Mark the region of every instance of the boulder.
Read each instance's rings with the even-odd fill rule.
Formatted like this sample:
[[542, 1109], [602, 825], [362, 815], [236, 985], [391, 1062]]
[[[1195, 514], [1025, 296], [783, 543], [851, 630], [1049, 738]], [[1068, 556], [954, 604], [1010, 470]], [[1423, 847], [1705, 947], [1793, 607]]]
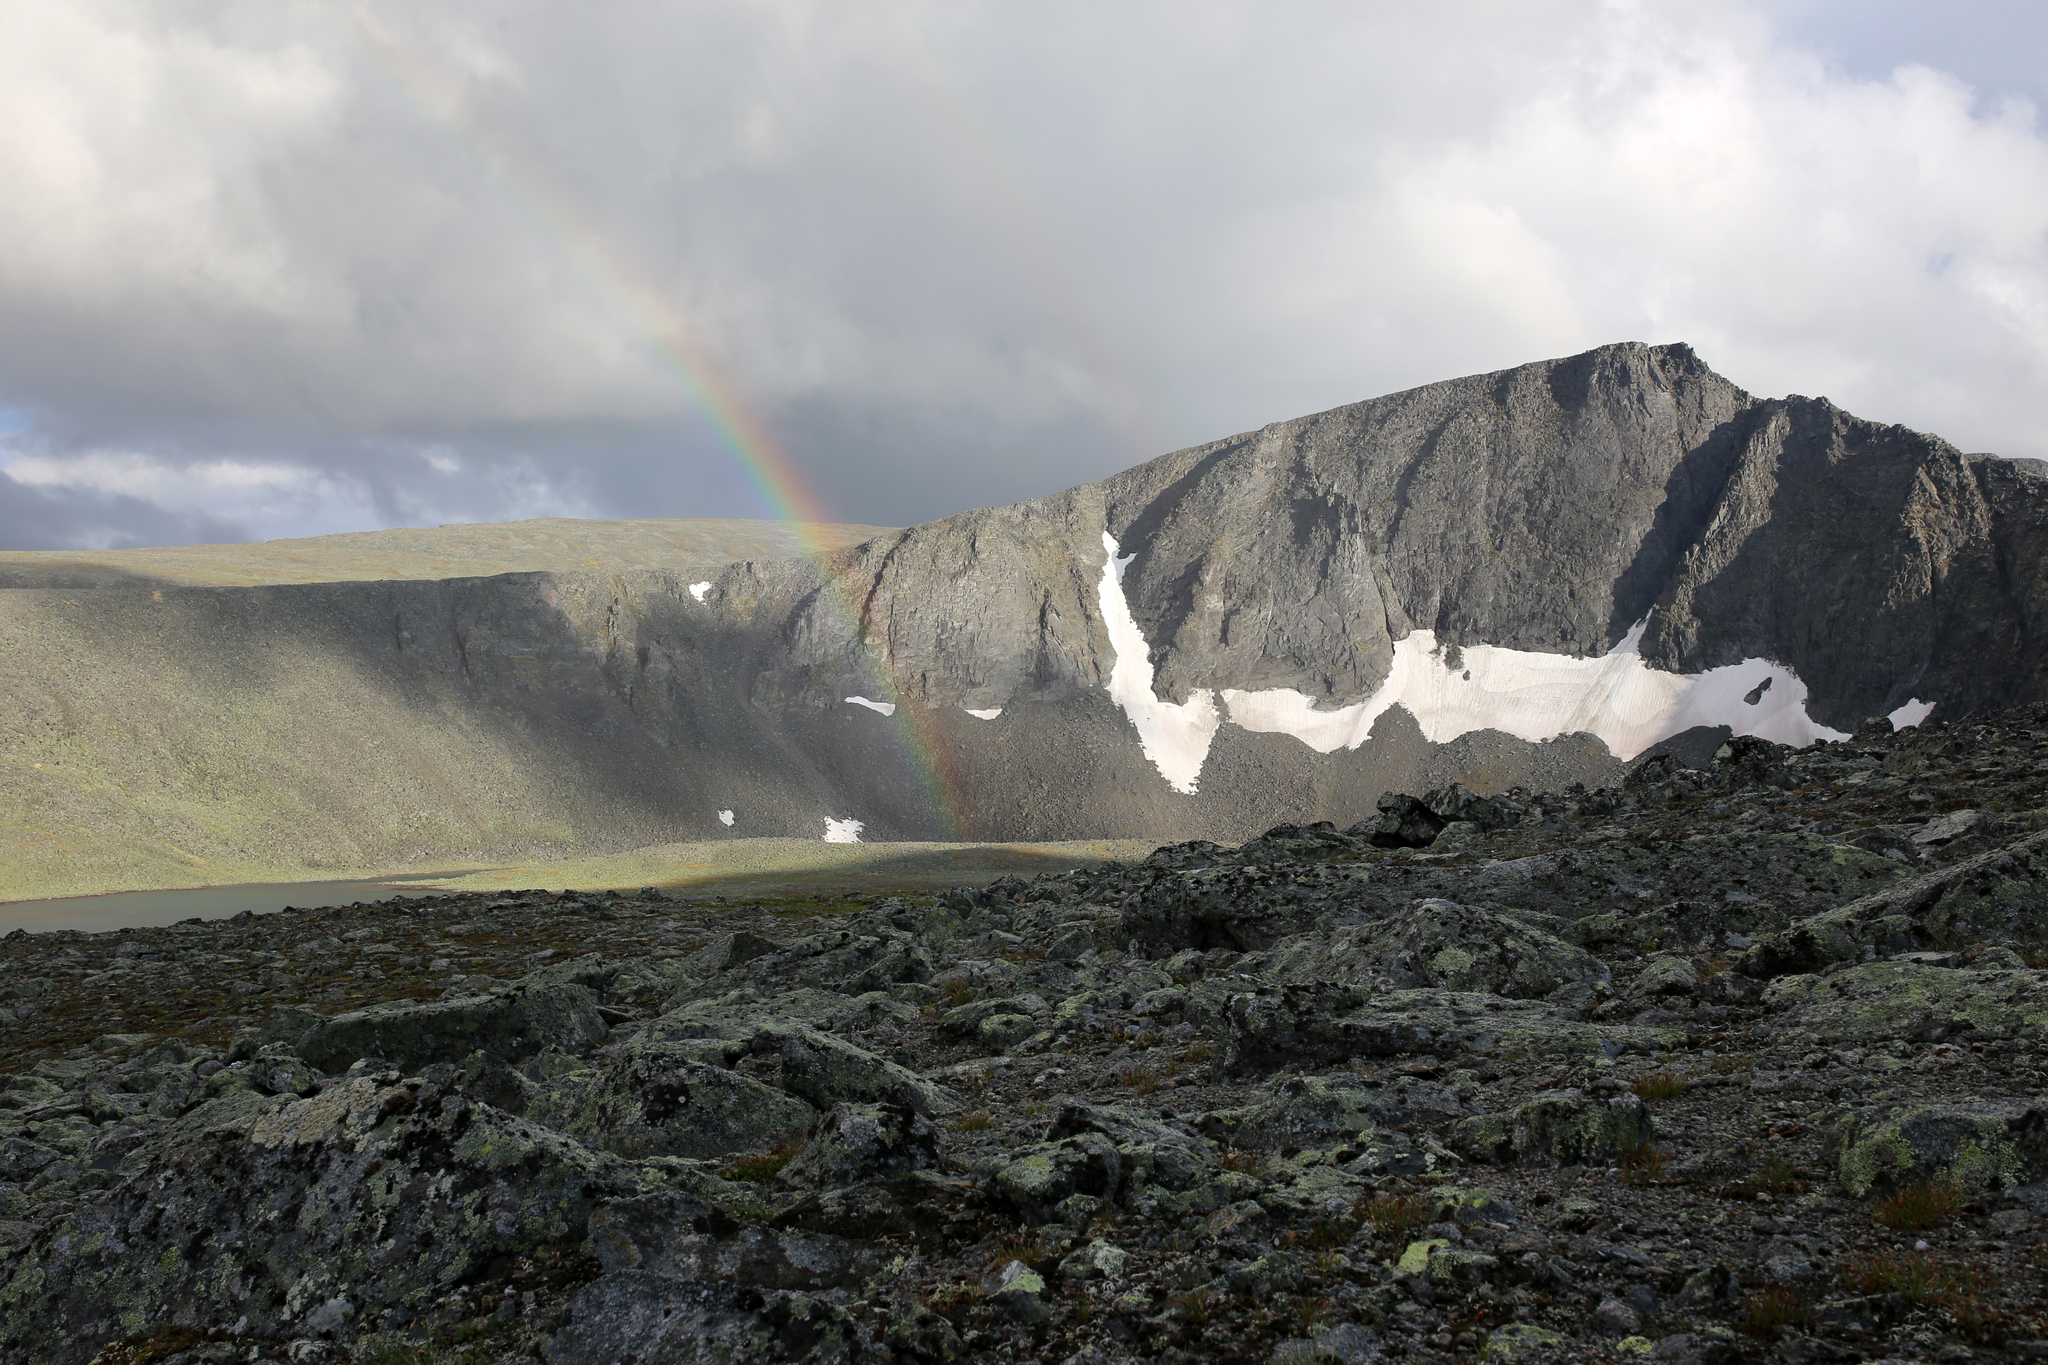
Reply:
[[[91, 1335], [96, 1324], [145, 1317], [173, 1304], [182, 1322], [244, 1323], [248, 1333], [282, 1340], [309, 1335], [321, 1324], [334, 1331], [416, 1302], [424, 1286], [436, 1292], [484, 1279], [494, 1266], [548, 1245], [580, 1241], [592, 1210], [602, 1200], [644, 1192], [657, 1176], [450, 1091], [401, 1082], [395, 1073], [356, 1076], [302, 1100], [234, 1089], [153, 1130], [110, 1164], [92, 1197], [38, 1230], [13, 1265], [35, 1268], [35, 1293], [13, 1278], [0, 1333], [11, 1359], [86, 1360], [107, 1334]], [[135, 1255], [137, 1243], [170, 1251]]]
[[562, 1129], [595, 1147], [629, 1156], [700, 1156], [765, 1151], [802, 1138], [817, 1121], [816, 1111], [802, 1100], [739, 1073], [692, 1058], [689, 1048], [653, 1042], [629, 1044], [599, 1072], [579, 1101], [563, 1118]]
[[1366, 993], [1354, 987], [1317, 984], [1262, 988], [1232, 996], [1226, 1012], [1228, 1043], [1226, 1067], [1238, 1075], [1299, 1063], [1326, 1065], [1361, 1057], [1428, 1056], [1444, 1058], [1496, 1055], [1535, 1056], [1610, 1056], [1658, 1053], [1685, 1042], [1685, 1030], [1676, 1027], [1596, 1025], [1580, 1021], [1575, 1013], [1534, 1001], [1516, 1000], [1490, 994], [1425, 990], [1390, 991], [1364, 1002]]
[[1978, 970], [1948, 968], [1907, 961], [1871, 962], [1821, 975], [1810, 974], [1773, 980], [1762, 999], [1771, 1017], [1761, 1026], [1779, 1040], [1814, 1046], [1899, 1040], [1928, 1043], [1951, 1040], [2039, 1044], [2048, 1030], [2048, 971], [2018, 967]]
[[1945, 1179], [1971, 1191], [2011, 1188], [2048, 1178], [2048, 1100], [2011, 1098], [1940, 1104], [1895, 1102], [1854, 1109], [1830, 1128], [1825, 1151], [1845, 1192], [1860, 1197], [1877, 1188], [1925, 1178]]
[[1283, 948], [1273, 971], [1282, 980], [1380, 982], [1398, 989], [1426, 988], [1492, 993], [1515, 998], [1542, 998], [1571, 983], [1605, 983], [1611, 974], [1587, 949], [1564, 941], [1541, 922], [1544, 917], [1424, 897], [1387, 919], [1306, 937], [1294, 953]]
[[779, 1182], [796, 1188], [837, 1189], [937, 1165], [944, 1146], [944, 1134], [923, 1115], [903, 1105], [841, 1103], [820, 1122], [795, 1158], [778, 1175]]
[[895, 1104], [922, 1114], [950, 1114], [962, 1108], [960, 1100], [949, 1090], [871, 1052], [806, 1026], [790, 1029], [781, 1042], [782, 1082], [783, 1089], [823, 1110], [845, 1102]]
[[568, 1053], [581, 1053], [607, 1039], [610, 1030], [597, 1011], [597, 996], [586, 985], [538, 974], [514, 986], [490, 993], [410, 1005], [377, 1006], [333, 1016], [311, 1026], [298, 1040], [295, 1052], [324, 1073], [339, 1073], [361, 1058], [379, 1058], [413, 1071], [434, 1062], [459, 1062], [478, 1050], [504, 1061], [516, 1061], [551, 1046]]
[[1510, 1111], [1473, 1117], [1453, 1124], [1448, 1136], [1449, 1147], [1471, 1161], [1497, 1165], [1572, 1165], [1609, 1162], [1649, 1144], [1655, 1135], [1649, 1111], [1634, 1094], [1601, 1099], [1571, 1088], [1542, 1092]]
[[2018, 944], [2048, 944], [2048, 830], [1956, 862], [1801, 921], [1756, 943], [1743, 957], [1742, 971], [1763, 978], [1816, 971], [1830, 963], [1929, 949], [1953, 949], [1984, 941]]
[[722, 1283], [696, 1281], [642, 1271], [626, 1270], [600, 1276], [582, 1289], [571, 1302], [567, 1323], [553, 1335], [543, 1353], [548, 1365], [616, 1365], [621, 1361], [674, 1362], [722, 1362], [726, 1365], [765, 1365], [769, 1362], [806, 1362], [816, 1365], [852, 1360], [857, 1338], [850, 1315], [826, 1301], [798, 1292], [762, 1292]]

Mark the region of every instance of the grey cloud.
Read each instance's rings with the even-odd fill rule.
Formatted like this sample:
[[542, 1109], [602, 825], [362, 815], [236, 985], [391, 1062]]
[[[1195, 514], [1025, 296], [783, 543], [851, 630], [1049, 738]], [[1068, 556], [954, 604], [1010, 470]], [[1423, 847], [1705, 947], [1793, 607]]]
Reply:
[[19, 550], [50, 550], [233, 543], [251, 538], [247, 527], [202, 512], [172, 510], [140, 498], [64, 488], [48, 490], [24, 485], [0, 473], [0, 548]]
[[[0, 324], [0, 403], [34, 412], [39, 488], [64, 488], [69, 461], [143, 450], [154, 463], [78, 472], [76, 486], [160, 508], [169, 472], [235, 460], [304, 470], [258, 497], [228, 480], [190, 480], [197, 506], [256, 535], [529, 515], [759, 515], [777, 510], [721, 429], [733, 410], [756, 416], [837, 518], [898, 525], [1095, 478], [1163, 450], [1398, 388], [1625, 338], [1687, 341], [1758, 392], [1823, 392], [1853, 409], [2013, 454], [2041, 453], [2034, 417], [2048, 383], [2048, 151], [2033, 128], [1933, 79], [1901, 85], [1877, 57], [1818, 56], [1831, 37], [1878, 43], [1830, 4], [1654, 6], [1548, 0], [1415, 6], [1186, 0], [1173, 4], [820, 3], [561, 6], [536, 0], [283, 8], [258, 0], [134, 7], [90, 0], [18, 0], [0, 25]], [[138, 511], [132, 535], [174, 534]]]

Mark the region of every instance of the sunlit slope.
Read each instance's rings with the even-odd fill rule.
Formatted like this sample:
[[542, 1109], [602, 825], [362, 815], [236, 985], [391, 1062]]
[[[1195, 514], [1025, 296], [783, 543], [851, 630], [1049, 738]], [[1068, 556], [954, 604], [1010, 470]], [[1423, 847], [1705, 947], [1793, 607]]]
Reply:
[[465, 524], [352, 533], [245, 544], [126, 549], [90, 552], [0, 551], [0, 587], [231, 586], [394, 579], [436, 579], [531, 571], [715, 568], [730, 562], [842, 550], [884, 533], [885, 528], [722, 519], [589, 520], [547, 518], [500, 524]]

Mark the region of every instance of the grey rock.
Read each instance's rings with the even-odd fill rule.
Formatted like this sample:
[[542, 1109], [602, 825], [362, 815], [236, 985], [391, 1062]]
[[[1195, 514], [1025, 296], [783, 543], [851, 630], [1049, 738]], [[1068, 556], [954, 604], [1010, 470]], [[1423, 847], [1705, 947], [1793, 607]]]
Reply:
[[1826, 1151], [1843, 1189], [1858, 1197], [1876, 1188], [1934, 1176], [1970, 1191], [2024, 1186], [2048, 1176], [2048, 1100], [2011, 1098], [1947, 1103], [1891, 1102], [1854, 1109], [1838, 1119], [1828, 1132]]
[[1037, 1325], [1050, 1320], [1051, 1312], [1042, 1299], [1046, 1292], [1046, 1284], [1042, 1276], [1020, 1261], [1011, 1260], [988, 1277], [983, 1286], [983, 1297], [1014, 1321], [1028, 1325]]
[[585, 985], [542, 976], [501, 991], [418, 1005], [379, 1006], [333, 1016], [310, 1027], [297, 1042], [296, 1052], [323, 1073], [341, 1072], [360, 1057], [384, 1058], [404, 1068], [417, 1068], [433, 1062], [457, 1062], [480, 1050], [502, 1060], [518, 1060], [550, 1045], [571, 1053], [584, 1051], [607, 1038], [609, 1029], [597, 1012], [597, 996]]
[[1469, 1159], [1490, 1164], [1577, 1164], [1612, 1161], [1649, 1143], [1655, 1135], [1649, 1110], [1633, 1094], [1600, 1099], [1571, 1088], [1541, 1093], [1510, 1111], [1462, 1120], [1451, 1126], [1448, 1145]]
[[847, 1102], [896, 1104], [922, 1114], [947, 1114], [959, 1111], [963, 1104], [951, 1091], [873, 1053], [805, 1026], [789, 1030], [781, 1043], [782, 1088], [822, 1110]]
[[1639, 1334], [1642, 1327], [1641, 1317], [1632, 1306], [1612, 1297], [1602, 1299], [1594, 1308], [1591, 1317], [1591, 1326], [1601, 1335], [1611, 1337], [1625, 1337]]
[[803, 1137], [818, 1119], [816, 1111], [802, 1100], [746, 1076], [690, 1058], [688, 1049], [665, 1044], [631, 1044], [601, 1070], [560, 1124], [563, 1130], [597, 1147], [631, 1156], [662, 1155], [689, 1156], [763, 1152]]
[[941, 1130], [916, 1111], [901, 1105], [839, 1104], [820, 1121], [796, 1156], [778, 1175], [779, 1182], [797, 1188], [836, 1189], [938, 1165], [945, 1144]]

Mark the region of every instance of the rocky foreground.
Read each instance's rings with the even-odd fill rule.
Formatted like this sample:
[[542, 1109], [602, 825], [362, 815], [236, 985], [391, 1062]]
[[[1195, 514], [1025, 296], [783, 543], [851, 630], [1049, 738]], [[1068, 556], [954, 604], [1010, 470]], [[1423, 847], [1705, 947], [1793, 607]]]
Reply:
[[1660, 756], [1612, 791], [1387, 799], [1374, 823], [1278, 829], [1237, 849], [1184, 843], [1136, 864], [928, 896], [729, 905], [642, 893], [461, 895], [108, 934], [9, 935], [0, 956], [0, 1354], [30, 1362], [473, 1362], [1330, 1360], [2048, 1360], [2048, 711], [1791, 750], [1738, 739], [1701, 771]]

